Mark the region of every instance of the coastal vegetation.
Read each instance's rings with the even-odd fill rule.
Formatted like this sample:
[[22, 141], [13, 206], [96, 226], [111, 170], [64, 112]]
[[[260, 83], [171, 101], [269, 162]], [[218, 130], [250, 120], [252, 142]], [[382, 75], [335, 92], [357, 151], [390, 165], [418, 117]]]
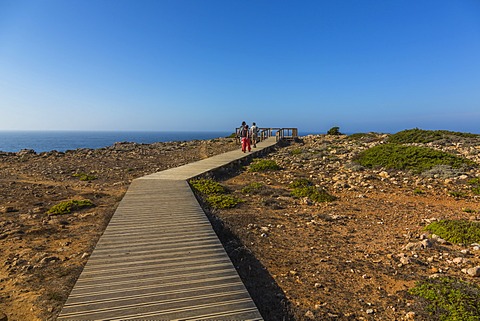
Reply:
[[444, 130], [424, 130], [415, 128], [412, 129], [401, 131], [389, 136], [390, 137], [386, 140], [390, 143], [404, 144], [421, 143], [423, 144], [443, 139], [448, 139], [453, 137], [462, 138], [476, 138], [480, 137], [480, 135], [468, 133], [456, 132]]
[[459, 244], [469, 244], [473, 243], [480, 242], [480, 222], [476, 221], [458, 220], [441, 220], [430, 223], [425, 229], [430, 232], [437, 235], [446, 240], [452, 243]]
[[236, 207], [242, 200], [230, 194], [228, 190], [223, 186], [219, 183], [211, 179], [199, 179], [190, 181], [190, 184], [194, 190], [198, 192], [212, 208], [219, 209], [226, 209]]
[[76, 173], [71, 176], [76, 177], [81, 181], [91, 181], [97, 179], [97, 177], [93, 175], [85, 173], [81, 172], [83, 173]]
[[249, 194], [256, 193], [261, 190], [264, 186], [264, 184], [257, 182], [253, 182], [242, 188], [241, 192], [244, 194]]
[[270, 171], [279, 170], [280, 166], [273, 160], [265, 159], [260, 159], [256, 159], [255, 158], [249, 168], [249, 171], [254, 172], [259, 172]]
[[327, 131], [327, 135], [342, 135], [342, 133], [340, 131], [338, 126], [336, 126], [331, 128]]
[[356, 161], [363, 166], [370, 168], [382, 167], [386, 169], [406, 170], [410, 170], [415, 173], [420, 173], [429, 170], [439, 165], [446, 165], [455, 168], [459, 168], [476, 165], [473, 161], [448, 153], [421, 146], [408, 146], [395, 143], [388, 143], [375, 146], [362, 152], [357, 156]]
[[336, 198], [335, 196], [331, 195], [322, 188], [314, 186], [312, 182], [306, 179], [300, 179], [293, 181], [290, 185], [291, 191], [291, 195], [297, 198], [307, 198], [312, 201], [317, 203], [334, 201]]
[[480, 289], [477, 285], [454, 278], [444, 277], [439, 278], [431, 278], [417, 283], [415, 287], [410, 289], [409, 293], [424, 299], [426, 302], [426, 309], [430, 316], [433, 320], [450, 321], [474, 321], [479, 320], [480, 312]]
[[47, 214], [54, 215], [68, 214], [74, 211], [86, 208], [94, 207], [95, 206], [93, 202], [87, 199], [82, 199], [84, 200], [74, 200], [64, 201], [57, 204], [53, 206], [48, 210]]
[[480, 180], [479, 176], [468, 181], [468, 184], [471, 185], [471, 189], [472, 193], [476, 195], [480, 195]]

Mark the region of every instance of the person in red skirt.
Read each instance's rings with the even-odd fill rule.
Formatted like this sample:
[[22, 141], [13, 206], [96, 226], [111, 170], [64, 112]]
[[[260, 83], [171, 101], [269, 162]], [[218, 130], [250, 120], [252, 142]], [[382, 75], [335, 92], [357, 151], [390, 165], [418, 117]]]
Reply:
[[251, 153], [250, 135], [249, 126], [244, 122], [242, 123], [242, 127], [240, 130], [240, 135], [242, 147], [242, 151], [245, 153], [248, 148], [249, 153], [250, 151]]

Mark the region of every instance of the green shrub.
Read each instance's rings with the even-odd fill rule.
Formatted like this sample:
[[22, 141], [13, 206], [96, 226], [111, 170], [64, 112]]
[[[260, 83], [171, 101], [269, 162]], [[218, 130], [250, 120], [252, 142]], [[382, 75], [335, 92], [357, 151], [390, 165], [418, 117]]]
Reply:
[[241, 192], [244, 194], [250, 194], [255, 193], [255, 192], [260, 190], [264, 185], [264, 184], [257, 182], [253, 182], [242, 188]]
[[478, 195], [480, 195], [480, 178], [476, 177], [468, 181], [469, 184], [473, 186], [472, 187], [471, 190], [473, 194]]
[[342, 134], [339, 130], [339, 128], [340, 127], [336, 126], [331, 128], [327, 131], [327, 135], [342, 135]]
[[199, 179], [190, 181], [190, 183], [194, 190], [198, 191], [206, 197], [206, 202], [212, 207], [218, 209], [225, 209], [232, 208], [242, 202], [242, 200], [231, 195], [228, 195], [228, 190], [217, 182], [210, 179]]
[[219, 195], [212, 195], [207, 197], [207, 201], [213, 208], [220, 209], [224, 209], [233, 208], [243, 201], [242, 200], [231, 195], [221, 194]]
[[415, 195], [421, 195], [426, 193], [422, 190], [418, 188], [415, 188], [413, 192]]
[[52, 215], [65, 214], [71, 213], [73, 211], [78, 210], [84, 208], [94, 207], [95, 206], [90, 200], [86, 199], [82, 200], [71, 200], [62, 202], [55, 205], [50, 208], [47, 213]]
[[76, 173], [71, 176], [79, 178], [79, 180], [84, 181], [91, 181], [97, 179], [97, 177], [96, 176], [84, 173]]
[[254, 159], [253, 163], [250, 166], [249, 171], [254, 172], [258, 172], [274, 170], [278, 170], [281, 168], [280, 167], [276, 162], [272, 160], [262, 159]]
[[221, 194], [223, 194], [227, 192], [226, 190], [222, 185], [215, 181], [210, 179], [196, 179], [198, 180], [194, 180], [190, 181], [191, 186], [196, 190], [206, 195]]
[[383, 144], [371, 148], [360, 153], [355, 159], [363, 166], [371, 168], [379, 167], [383, 167], [387, 169], [408, 170], [418, 173], [428, 170], [437, 165], [448, 165], [454, 168], [458, 168], [469, 165], [474, 166], [474, 162], [467, 159], [458, 157], [454, 155], [424, 147], [412, 146], [406, 146], [398, 144]]
[[480, 185], [480, 178], [476, 177], [477, 178], [470, 179], [468, 182], [468, 184], [473, 185]]
[[467, 133], [455, 132], [443, 130], [424, 130], [416, 128], [413, 129], [405, 130], [392, 135], [388, 138], [388, 142], [391, 143], [407, 144], [412, 143], [426, 143], [454, 136], [466, 138], [471, 138], [480, 137], [479, 135]]
[[458, 191], [449, 191], [448, 194], [453, 197], [457, 198], [461, 198], [467, 196], [464, 192]]
[[476, 321], [480, 320], [480, 288], [476, 285], [452, 278], [443, 277], [439, 278], [428, 279], [417, 283], [415, 287], [409, 290], [409, 293], [423, 298], [427, 303], [426, 309], [433, 318], [445, 321]]
[[290, 154], [293, 155], [298, 155], [302, 153], [303, 151], [302, 149], [298, 148], [295, 149], [290, 151]]
[[348, 140], [360, 140], [369, 142], [379, 140], [383, 138], [380, 135], [380, 134], [372, 132], [368, 132], [370, 133], [356, 133], [352, 134], [347, 137]]
[[313, 186], [313, 184], [310, 180], [303, 178], [295, 180], [289, 185], [290, 187], [291, 188], [297, 188]]
[[291, 195], [298, 198], [302, 198], [306, 197], [313, 201], [318, 203], [323, 202], [329, 202], [333, 201], [337, 198], [336, 197], [329, 194], [324, 190], [320, 188], [316, 188], [315, 186], [307, 186], [303, 187], [297, 187], [292, 189]]
[[462, 243], [467, 244], [476, 243], [480, 242], [480, 222], [469, 221], [463, 220], [442, 220], [430, 223], [425, 229], [431, 232], [452, 243]]

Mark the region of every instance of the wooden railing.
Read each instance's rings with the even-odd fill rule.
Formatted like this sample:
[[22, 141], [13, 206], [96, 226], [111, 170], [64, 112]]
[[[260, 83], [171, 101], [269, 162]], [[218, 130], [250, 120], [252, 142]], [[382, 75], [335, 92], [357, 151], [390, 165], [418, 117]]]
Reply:
[[[259, 141], [261, 141], [267, 138], [275, 136], [277, 141], [285, 139], [288, 140], [293, 140], [297, 138], [298, 136], [298, 129], [296, 128], [259, 128], [259, 132], [258, 137]], [[240, 132], [241, 128], [236, 128], [235, 133], [237, 139], [240, 140]]]

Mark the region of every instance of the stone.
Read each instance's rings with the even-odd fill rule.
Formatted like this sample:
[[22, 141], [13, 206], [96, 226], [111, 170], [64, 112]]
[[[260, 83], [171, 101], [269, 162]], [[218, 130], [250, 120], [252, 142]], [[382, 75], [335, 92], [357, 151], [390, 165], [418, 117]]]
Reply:
[[418, 248], [418, 244], [416, 243], [411, 242], [407, 244], [404, 247], [405, 250], [410, 251]]
[[400, 260], [401, 263], [405, 265], [411, 263], [411, 262], [410, 258], [406, 257], [401, 257]]
[[383, 178], [388, 178], [391, 176], [387, 173], [389, 172], [383, 171], [378, 174], [378, 175]]
[[430, 241], [432, 240], [427, 239], [423, 239], [420, 243], [423, 249], [424, 248], [431, 248], [433, 245], [434, 244]]
[[478, 267], [475, 267], [467, 269], [467, 274], [473, 277], [480, 277], [480, 266], [476, 266]]
[[315, 318], [315, 316], [313, 312], [309, 310], [309, 311], [306, 312], [305, 315], [306, 318], [314, 320]]
[[60, 260], [58, 257], [54, 256], [48, 256], [50, 257], [46, 257], [42, 259], [41, 258], [40, 264], [44, 264], [57, 261]]
[[460, 257], [457, 257], [453, 259], [452, 262], [456, 264], [459, 264], [464, 263], [464, 258]]

